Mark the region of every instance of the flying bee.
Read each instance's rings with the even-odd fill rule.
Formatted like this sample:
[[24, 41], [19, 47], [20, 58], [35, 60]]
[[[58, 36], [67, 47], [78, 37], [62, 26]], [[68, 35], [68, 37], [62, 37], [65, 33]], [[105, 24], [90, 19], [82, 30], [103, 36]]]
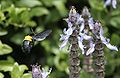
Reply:
[[47, 30], [40, 33], [36, 34], [35, 34], [31, 36], [29, 35], [25, 36], [24, 40], [23, 41], [22, 48], [23, 52], [28, 53], [29, 53], [34, 45], [34, 42], [37, 41], [41, 41], [45, 39], [52, 31], [53, 30]]

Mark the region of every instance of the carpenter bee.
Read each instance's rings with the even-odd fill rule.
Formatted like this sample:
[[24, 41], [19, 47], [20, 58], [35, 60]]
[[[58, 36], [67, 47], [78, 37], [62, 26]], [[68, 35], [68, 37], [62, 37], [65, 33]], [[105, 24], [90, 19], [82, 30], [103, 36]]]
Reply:
[[37, 34], [33, 33], [35, 34], [31, 36], [29, 35], [25, 36], [24, 40], [23, 41], [22, 48], [23, 52], [28, 53], [29, 53], [34, 45], [34, 42], [37, 41], [41, 41], [45, 39], [52, 31], [53, 30], [48, 30], [44, 31], [40, 33]]

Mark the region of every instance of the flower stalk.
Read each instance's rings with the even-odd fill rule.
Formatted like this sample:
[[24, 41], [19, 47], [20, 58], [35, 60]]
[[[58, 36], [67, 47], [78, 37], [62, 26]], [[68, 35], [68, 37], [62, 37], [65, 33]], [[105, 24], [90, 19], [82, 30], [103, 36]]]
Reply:
[[69, 78], [80, 78], [80, 63], [79, 54], [80, 56], [79, 49], [79, 42], [78, 44], [79, 39], [78, 41], [80, 27], [79, 26], [80, 22], [81, 22], [79, 18], [80, 16], [76, 11], [74, 6], [73, 5], [69, 13], [69, 17], [66, 19], [64, 20], [68, 23], [68, 27], [67, 31], [65, 27], [64, 31], [65, 35], [62, 34], [60, 40], [63, 41], [63, 42], [60, 47], [60, 49], [65, 47], [65, 46], [67, 43], [68, 41], [70, 45], [69, 56]]
[[[85, 40], [84, 39], [83, 43], [86, 47], [84, 49], [85, 51], [83, 63], [84, 64], [83, 67], [84, 71], [89, 72], [93, 72], [92, 63], [92, 55], [91, 54], [87, 55], [86, 55], [88, 51], [90, 46], [89, 45], [92, 40], [92, 37], [89, 41]], [[90, 36], [92, 32], [89, 30], [91, 30], [89, 24], [90, 26], [89, 22], [91, 18], [91, 15], [87, 7], [84, 7], [82, 13], [82, 17], [84, 20], [84, 30], [81, 32], [83, 33], [89, 36]], [[90, 42], [90, 40], [91, 40], [91, 41]]]
[[74, 14], [75, 12], [77, 14], [75, 9], [73, 6], [70, 11], [69, 20], [70, 18], [73, 23], [73, 27], [75, 28], [72, 34], [70, 35], [69, 42], [71, 45], [70, 51], [69, 54], [69, 69], [70, 75], [69, 73], [69, 78], [80, 78], [80, 65], [79, 67], [80, 63], [80, 58], [79, 57], [80, 53], [78, 52], [79, 50], [78, 40], [77, 37], [79, 35], [78, 31], [79, 33], [79, 26], [76, 24], [77, 18]]
[[[69, 13], [69, 17], [67, 19], [63, 19], [67, 22], [68, 26], [68, 29], [64, 28], [63, 32], [65, 33], [60, 35], [61, 36], [60, 41], [63, 41], [60, 47], [60, 49], [64, 48], [67, 44], [68, 42], [70, 43], [69, 58], [69, 69], [70, 75], [69, 73], [69, 78], [80, 78], [80, 61], [79, 57], [80, 53], [79, 52], [79, 48], [81, 49], [82, 55], [83, 53], [85, 58], [84, 61], [84, 65], [83, 67], [86, 72], [92, 72], [94, 71], [96, 74], [96, 78], [104, 78], [104, 60], [103, 45], [106, 45], [109, 49], [118, 51], [117, 47], [109, 43], [110, 40], [105, 38], [103, 35], [103, 30], [101, 25], [99, 21], [94, 21], [87, 7], [84, 7], [81, 15], [77, 13], [74, 7], [73, 5]], [[94, 53], [94, 62], [95, 66], [94, 69], [93, 71], [92, 65], [92, 53]]]
[[94, 70], [96, 77], [97, 78], [105, 78], [105, 71], [104, 73], [105, 69], [105, 65], [104, 67], [105, 63], [105, 61], [104, 56], [105, 58], [104, 53], [103, 49], [105, 44], [109, 49], [118, 51], [117, 47], [113, 45], [112, 46], [109, 42], [110, 40], [105, 38], [103, 35], [103, 30], [100, 22], [98, 21], [97, 20], [94, 24], [94, 29], [92, 31], [94, 35], [95, 45], [95, 50], [93, 54], [94, 58]]
[[104, 67], [105, 62], [104, 64], [105, 61], [104, 60], [105, 55], [104, 57], [103, 47], [104, 49], [103, 44], [102, 42], [101, 44], [101, 40], [97, 39], [95, 41], [96, 45], [95, 48], [95, 52], [93, 53], [94, 59], [94, 70], [96, 77], [97, 78], [104, 78], [105, 76], [105, 71], [104, 73], [105, 69], [105, 65]]

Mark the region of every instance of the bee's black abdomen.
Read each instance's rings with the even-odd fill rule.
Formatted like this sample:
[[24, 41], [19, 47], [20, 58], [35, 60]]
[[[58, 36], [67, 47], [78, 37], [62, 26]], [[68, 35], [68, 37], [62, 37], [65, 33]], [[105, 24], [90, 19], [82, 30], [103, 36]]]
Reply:
[[28, 53], [30, 52], [32, 47], [33, 47], [34, 44], [33, 41], [25, 40], [23, 42], [22, 48], [23, 52]]

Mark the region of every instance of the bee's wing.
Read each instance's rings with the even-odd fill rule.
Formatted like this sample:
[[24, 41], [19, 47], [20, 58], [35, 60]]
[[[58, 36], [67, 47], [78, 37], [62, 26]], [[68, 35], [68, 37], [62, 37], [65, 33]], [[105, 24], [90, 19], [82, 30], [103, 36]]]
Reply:
[[52, 31], [53, 30], [47, 30], [45, 31], [44, 31], [33, 36], [32, 35], [33, 40], [40, 41], [44, 40]]

